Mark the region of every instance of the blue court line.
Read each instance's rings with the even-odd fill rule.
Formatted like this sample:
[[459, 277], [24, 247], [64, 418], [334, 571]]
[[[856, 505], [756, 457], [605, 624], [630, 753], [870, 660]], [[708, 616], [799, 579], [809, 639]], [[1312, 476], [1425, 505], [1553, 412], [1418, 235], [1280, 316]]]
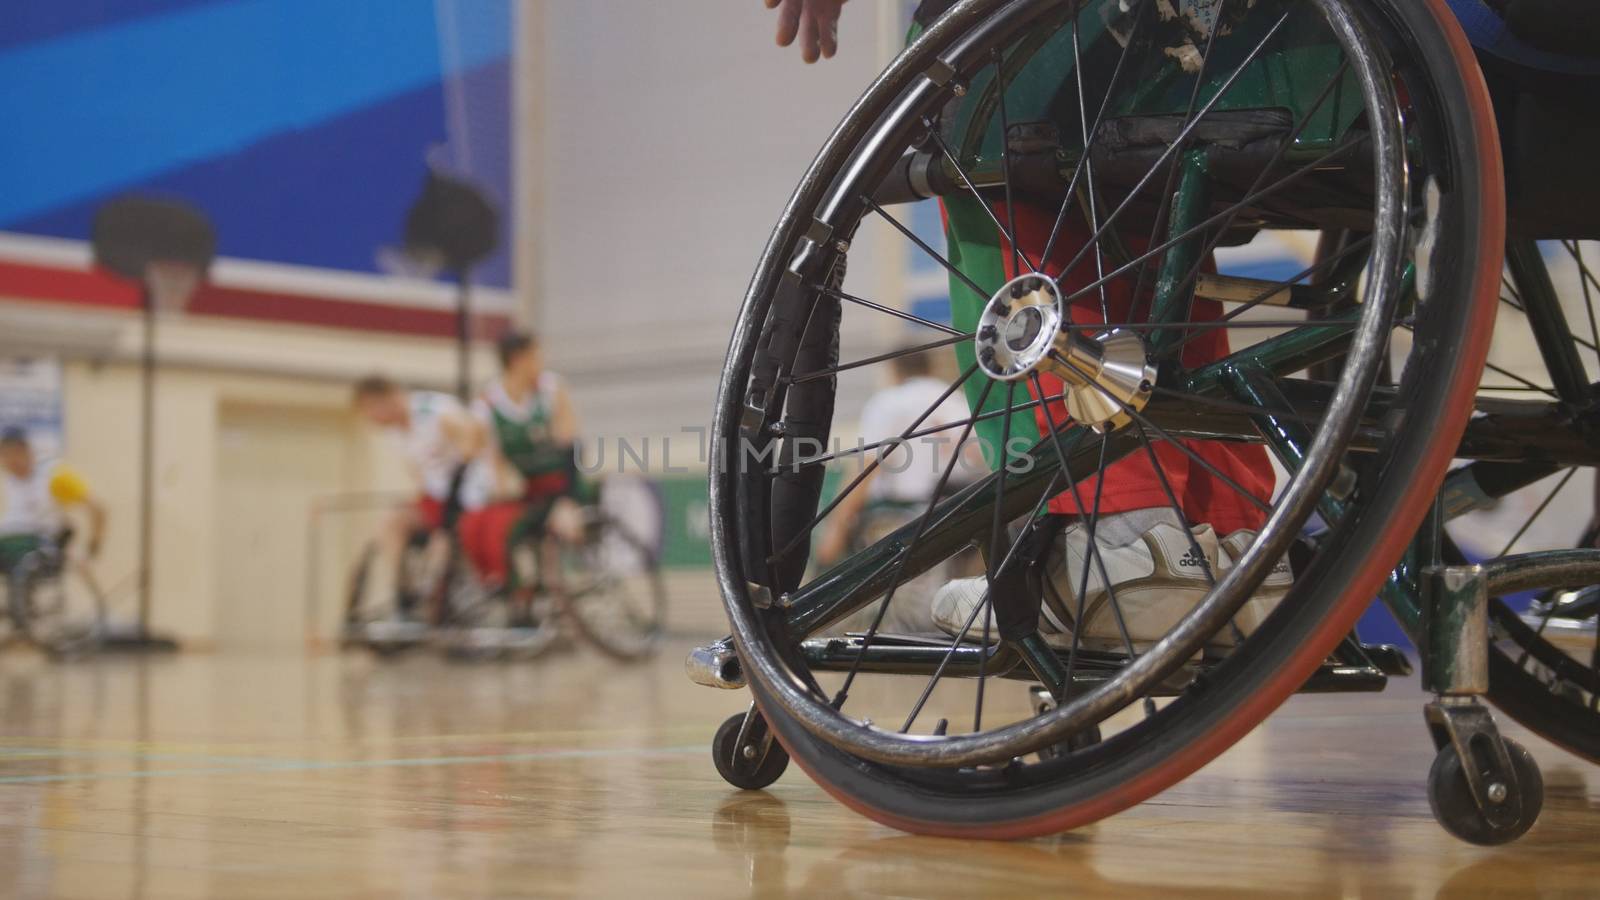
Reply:
[[485, 755], [470, 755], [370, 760], [286, 760], [276, 763], [179, 769], [137, 770], [122, 772], [88, 772], [82, 773], [0, 776], [0, 784], [41, 784], [118, 779], [138, 779], [282, 772], [305, 772], [505, 763], [592, 759], [666, 757], [705, 752], [705, 746], [698, 745], [661, 748], [572, 749]]
[[51, 747], [6, 747], [0, 750], [0, 768], [15, 760], [58, 759], [123, 759], [136, 758], [142, 760], [165, 761], [196, 760], [216, 765], [227, 764], [251, 765], [270, 764], [283, 761], [284, 757], [258, 756], [239, 756], [219, 754], [172, 752], [113, 751]]

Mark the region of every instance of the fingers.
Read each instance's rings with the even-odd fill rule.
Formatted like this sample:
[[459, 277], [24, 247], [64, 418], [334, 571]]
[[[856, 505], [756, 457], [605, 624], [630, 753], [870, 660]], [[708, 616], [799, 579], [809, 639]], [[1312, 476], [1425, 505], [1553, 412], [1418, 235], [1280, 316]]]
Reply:
[[780, 10], [775, 43], [785, 48], [798, 41], [803, 62], [810, 64], [824, 58], [832, 58], [838, 50], [838, 23], [841, 7], [846, 0], [763, 0], [766, 8]]
[[837, 51], [838, 43], [838, 25], [841, 2], [837, 0], [819, 0], [823, 9], [818, 16], [818, 28], [821, 56], [826, 59], [830, 59], [834, 57]]
[[782, 47], [791, 46], [800, 30], [803, 6], [803, 0], [767, 0], [768, 7], [773, 8], [781, 1], [776, 38], [776, 43]]
[[808, 64], [816, 63], [820, 56], [820, 46], [819, 23], [813, 9], [808, 9], [806, 14], [802, 16], [800, 24], [799, 38], [802, 60]]

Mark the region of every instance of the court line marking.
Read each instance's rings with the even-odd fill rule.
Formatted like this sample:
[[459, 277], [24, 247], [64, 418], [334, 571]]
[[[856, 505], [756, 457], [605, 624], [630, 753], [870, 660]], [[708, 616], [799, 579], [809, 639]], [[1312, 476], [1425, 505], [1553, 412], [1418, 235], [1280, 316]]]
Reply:
[[[192, 741], [122, 740], [110, 738], [74, 738], [52, 739], [52, 746], [87, 753], [97, 749], [152, 755], [162, 753], [183, 756], [213, 756], [232, 759], [232, 749], [267, 751], [278, 748], [386, 746], [425, 743], [523, 743], [603, 737], [650, 736], [662, 737], [674, 735], [697, 736], [716, 730], [722, 719], [673, 726], [651, 727], [504, 731], [433, 735], [414, 735], [312, 738], [253, 741]], [[19, 736], [0, 738], [0, 760], [8, 753], [21, 749], [31, 752], [43, 752], [38, 737]]]
[[703, 745], [659, 748], [609, 748], [532, 751], [523, 753], [364, 760], [300, 760], [181, 769], [132, 770], [123, 772], [95, 772], [0, 776], [0, 784], [41, 784], [119, 779], [145, 779], [210, 775], [260, 774], [278, 772], [306, 772], [549, 761], [587, 759], [667, 757], [706, 752]]

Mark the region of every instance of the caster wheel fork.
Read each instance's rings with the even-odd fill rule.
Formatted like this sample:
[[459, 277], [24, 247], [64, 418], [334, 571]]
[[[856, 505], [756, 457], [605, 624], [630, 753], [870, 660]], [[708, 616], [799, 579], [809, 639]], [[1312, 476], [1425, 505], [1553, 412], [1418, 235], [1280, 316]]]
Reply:
[[1488, 691], [1487, 586], [1480, 566], [1432, 567], [1423, 572], [1424, 629], [1419, 649], [1423, 657], [1423, 684], [1436, 698], [1425, 706], [1425, 718], [1438, 753], [1428, 775], [1428, 796], [1435, 818], [1449, 833], [1474, 844], [1493, 845], [1511, 842], [1527, 832], [1539, 817], [1543, 801], [1543, 780], [1535, 760], [1525, 748], [1501, 735], [1491, 714], [1478, 698]]

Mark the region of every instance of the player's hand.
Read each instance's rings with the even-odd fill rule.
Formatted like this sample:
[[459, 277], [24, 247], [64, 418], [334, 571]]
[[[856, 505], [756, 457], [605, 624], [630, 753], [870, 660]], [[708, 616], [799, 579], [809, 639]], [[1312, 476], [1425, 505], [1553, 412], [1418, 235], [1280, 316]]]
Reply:
[[837, 50], [838, 22], [842, 5], [847, 0], [763, 0], [768, 9], [779, 9], [779, 16], [776, 41], [780, 47], [789, 47], [798, 38], [802, 60], [809, 65], [821, 58], [832, 58]]

